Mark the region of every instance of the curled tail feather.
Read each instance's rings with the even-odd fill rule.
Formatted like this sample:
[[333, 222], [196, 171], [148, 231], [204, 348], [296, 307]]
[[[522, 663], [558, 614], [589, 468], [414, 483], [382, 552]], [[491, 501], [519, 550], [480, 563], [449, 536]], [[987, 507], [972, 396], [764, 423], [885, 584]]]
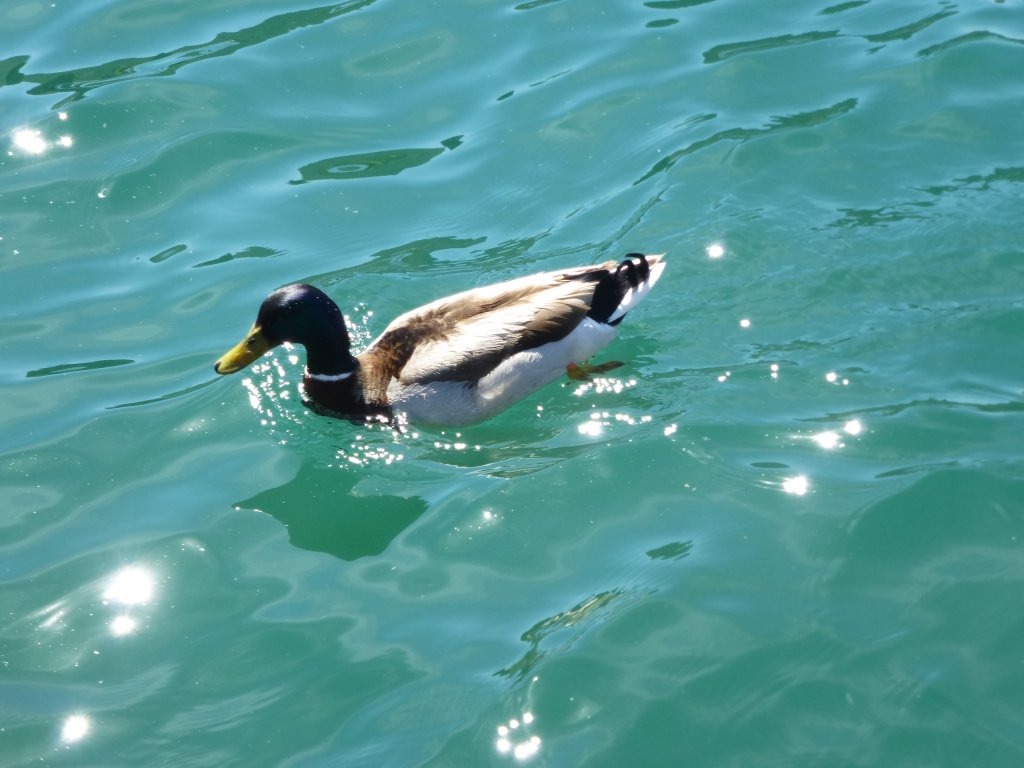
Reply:
[[665, 264], [660, 255], [648, 255], [637, 253], [631, 253], [613, 269], [608, 269], [601, 277], [597, 286], [588, 316], [596, 321], [615, 326], [619, 324], [627, 313], [641, 301], [660, 276]]

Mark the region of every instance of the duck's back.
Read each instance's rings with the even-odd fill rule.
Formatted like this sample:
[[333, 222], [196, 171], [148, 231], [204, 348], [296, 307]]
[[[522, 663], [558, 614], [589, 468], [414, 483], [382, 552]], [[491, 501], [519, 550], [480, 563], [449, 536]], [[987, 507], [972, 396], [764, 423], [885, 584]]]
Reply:
[[413, 421], [450, 425], [473, 423], [492, 416], [562, 375], [569, 364], [583, 362], [614, 339], [617, 323], [644, 297], [664, 269], [663, 257], [632, 254], [625, 261], [544, 273], [466, 291], [420, 307], [397, 318], [359, 358], [367, 369], [369, 387], [395, 411], [405, 411]]

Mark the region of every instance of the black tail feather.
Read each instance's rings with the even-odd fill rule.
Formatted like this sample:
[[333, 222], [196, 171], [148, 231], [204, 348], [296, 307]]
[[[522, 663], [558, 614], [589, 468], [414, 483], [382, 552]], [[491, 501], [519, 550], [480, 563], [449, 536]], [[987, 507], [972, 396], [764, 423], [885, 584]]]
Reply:
[[614, 270], [603, 274], [598, 283], [588, 316], [598, 322], [608, 323], [614, 326], [620, 323], [624, 315], [609, 323], [609, 319], [619, 306], [626, 293], [647, 279], [650, 273], [650, 266], [645, 255], [638, 253], [630, 253]]

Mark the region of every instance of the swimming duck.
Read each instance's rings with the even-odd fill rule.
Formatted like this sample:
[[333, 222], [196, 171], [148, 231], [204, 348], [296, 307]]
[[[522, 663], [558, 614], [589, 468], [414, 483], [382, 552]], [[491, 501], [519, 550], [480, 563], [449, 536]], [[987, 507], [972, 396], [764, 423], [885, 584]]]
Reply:
[[565, 373], [576, 379], [619, 365], [588, 366], [585, 361], [611, 341], [622, 318], [644, 298], [664, 270], [663, 256], [631, 253], [622, 261], [542, 273], [465, 291], [435, 301], [400, 315], [361, 353], [353, 356], [343, 316], [336, 303], [318, 288], [304, 283], [277, 288], [264, 301], [246, 338], [214, 363], [218, 374], [236, 373], [282, 342], [301, 344], [306, 348], [306, 364], [302, 383], [306, 404], [320, 413], [343, 418], [377, 417], [388, 419], [400, 413], [420, 423], [455, 426], [474, 423], [495, 415]]

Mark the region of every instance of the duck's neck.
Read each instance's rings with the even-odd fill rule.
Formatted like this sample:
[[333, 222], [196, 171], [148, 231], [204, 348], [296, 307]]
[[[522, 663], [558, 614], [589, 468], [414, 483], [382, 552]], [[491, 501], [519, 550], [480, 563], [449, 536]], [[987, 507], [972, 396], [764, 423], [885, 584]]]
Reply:
[[336, 374], [317, 373], [310, 370], [308, 366], [302, 381], [306, 404], [321, 413], [349, 415], [362, 413], [365, 409], [360, 382], [359, 372], [344, 372]]
[[351, 374], [359, 367], [355, 357], [351, 354], [349, 337], [339, 312], [336, 322], [315, 331], [302, 341], [306, 351], [306, 374], [319, 378], [342, 377], [346, 374]]
[[391, 412], [386, 402], [367, 402], [363, 382], [364, 373], [356, 360], [354, 371], [334, 374], [318, 373], [311, 370], [308, 365], [303, 380], [304, 403], [320, 414], [336, 417], [343, 416], [351, 418], [366, 417], [391, 419]]
[[306, 371], [307, 375], [317, 378], [326, 379], [336, 378], [341, 379], [352, 374], [358, 368], [358, 363], [347, 348], [331, 347], [322, 347], [315, 345], [307, 345], [306, 350], [307, 354]]

